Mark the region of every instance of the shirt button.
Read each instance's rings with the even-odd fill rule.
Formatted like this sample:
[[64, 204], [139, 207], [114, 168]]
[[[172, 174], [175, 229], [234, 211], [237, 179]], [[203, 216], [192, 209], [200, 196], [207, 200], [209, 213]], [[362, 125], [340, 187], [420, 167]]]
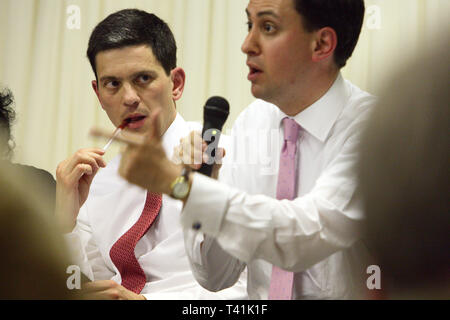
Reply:
[[199, 222], [195, 222], [194, 224], [193, 222], [192, 228], [195, 230], [199, 230], [201, 227], [201, 223]]

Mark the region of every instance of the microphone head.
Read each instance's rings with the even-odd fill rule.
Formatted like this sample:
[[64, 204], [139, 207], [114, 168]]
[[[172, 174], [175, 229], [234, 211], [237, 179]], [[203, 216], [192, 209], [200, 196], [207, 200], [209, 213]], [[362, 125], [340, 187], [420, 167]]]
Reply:
[[208, 123], [214, 128], [221, 130], [224, 124], [228, 117], [229, 113], [229, 104], [227, 100], [219, 96], [215, 96], [208, 99], [204, 107], [204, 123]]

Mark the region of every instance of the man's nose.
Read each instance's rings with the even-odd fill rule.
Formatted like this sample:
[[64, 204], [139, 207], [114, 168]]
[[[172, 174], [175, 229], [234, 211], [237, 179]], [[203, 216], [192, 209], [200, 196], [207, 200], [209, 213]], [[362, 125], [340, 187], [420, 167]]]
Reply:
[[139, 94], [137, 92], [134, 87], [130, 84], [125, 83], [123, 86], [124, 93], [123, 97], [124, 105], [128, 107], [134, 107], [138, 105], [141, 101]]
[[260, 48], [258, 40], [258, 36], [254, 30], [253, 28], [252, 30], [250, 30], [245, 39], [241, 47], [242, 52], [250, 56], [257, 55], [260, 53]]

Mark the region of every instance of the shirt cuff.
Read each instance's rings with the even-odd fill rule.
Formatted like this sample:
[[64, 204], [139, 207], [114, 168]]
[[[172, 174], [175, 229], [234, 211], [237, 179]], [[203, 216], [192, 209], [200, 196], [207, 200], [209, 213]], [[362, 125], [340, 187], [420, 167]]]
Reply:
[[228, 199], [230, 188], [226, 185], [204, 175], [198, 173], [194, 173], [193, 180], [189, 196], [182, 211], [181, 219], [181, 223], [184, 229], [188, 229], [191, 228], [195, 230], [214, 237], [218, 235], [228, 204]]

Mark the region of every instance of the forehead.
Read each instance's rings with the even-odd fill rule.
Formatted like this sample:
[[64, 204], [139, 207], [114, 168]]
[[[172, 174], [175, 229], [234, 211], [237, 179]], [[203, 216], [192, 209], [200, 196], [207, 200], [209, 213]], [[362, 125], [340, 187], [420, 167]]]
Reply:
[[251, 17], [256, 17], [267, 14], [274, 14], [281, 17], [294, 13], [296, 13], [294, 5], [294, 0], [250, 0], [246, 10], [247, 14]]
[[141, 45], [137, 46], [132, 46], [108, 50], [100, 52], [96, 55], [96, 69], [99, 77], [106, 76], [115, 76], [117, 77], [135, 73], [147, 69], [158, 71], [163, 69], [160, 63], [156, 58], [151, 48], [146, 45]]

